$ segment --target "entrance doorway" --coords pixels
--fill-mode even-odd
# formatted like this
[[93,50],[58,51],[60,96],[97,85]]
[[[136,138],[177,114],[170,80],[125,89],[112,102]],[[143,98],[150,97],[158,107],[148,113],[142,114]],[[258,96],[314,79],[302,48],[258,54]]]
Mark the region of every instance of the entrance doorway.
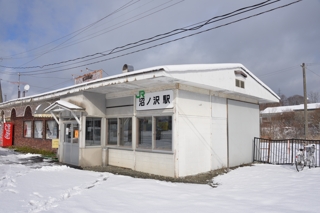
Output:
[[63,153],[63,161],[64,163],[73,165],[78,166],[79,164],[79,124],[75,121],[71,122],[65,122],[63,126],[64,126],[64,134]]

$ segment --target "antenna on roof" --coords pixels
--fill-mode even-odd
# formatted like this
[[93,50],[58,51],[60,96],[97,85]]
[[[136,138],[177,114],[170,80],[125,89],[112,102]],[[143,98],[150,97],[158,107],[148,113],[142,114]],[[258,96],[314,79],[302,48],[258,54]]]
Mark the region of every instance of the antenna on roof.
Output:
[[24,86],[23,97],[25,97],[25,93],[30,89],[30,86],[27,84]]

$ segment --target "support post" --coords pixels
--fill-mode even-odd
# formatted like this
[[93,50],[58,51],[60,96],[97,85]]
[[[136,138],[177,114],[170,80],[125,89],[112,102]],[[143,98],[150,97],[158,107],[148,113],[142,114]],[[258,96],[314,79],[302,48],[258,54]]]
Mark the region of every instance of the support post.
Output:
[[305,139],[307,139],[308,135],[308,125],[307,108],[307,98],[306,81],[305,64],[306,63],[302,63],[303,75],[303,82],[304,98],[304,120],[305,128],[304,126],[305,134]]

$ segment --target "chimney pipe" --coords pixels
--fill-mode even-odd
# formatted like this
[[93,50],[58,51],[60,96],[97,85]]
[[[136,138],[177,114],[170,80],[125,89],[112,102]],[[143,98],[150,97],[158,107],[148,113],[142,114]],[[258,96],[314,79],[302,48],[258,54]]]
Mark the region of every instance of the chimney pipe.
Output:
[[123,67],[122,72],[125,73],[129,72],[134,71],[134,67],[132,65],[124,64]]

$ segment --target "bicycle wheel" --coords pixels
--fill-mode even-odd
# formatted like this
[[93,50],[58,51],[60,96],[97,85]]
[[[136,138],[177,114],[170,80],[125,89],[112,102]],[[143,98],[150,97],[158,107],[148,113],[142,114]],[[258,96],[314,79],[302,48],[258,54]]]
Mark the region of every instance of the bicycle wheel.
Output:
[[296,161],[295,162],[296,168],[298,172],[303,170],[304,166],[304,162],[303,159],[302,161],[303,157],[299,155],[297,156],[296,157]]
[[309,168],[313,167],[314,169],[315,167],[315,160],[313,155],[311,158],[310,156],[309,164]]

